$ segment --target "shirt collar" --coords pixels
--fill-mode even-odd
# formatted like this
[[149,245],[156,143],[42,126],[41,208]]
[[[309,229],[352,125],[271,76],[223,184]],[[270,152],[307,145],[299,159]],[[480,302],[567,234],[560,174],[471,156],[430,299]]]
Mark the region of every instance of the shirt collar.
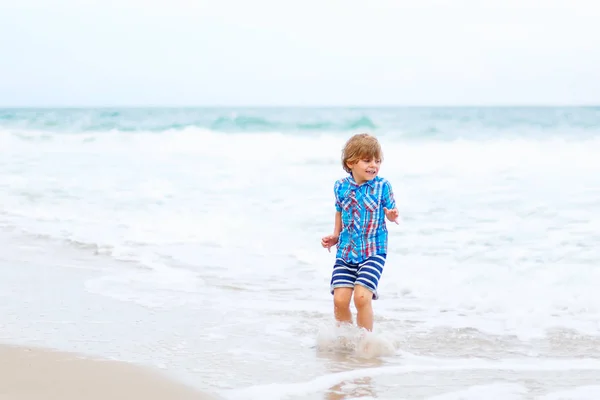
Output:
[[367,181],[360,185],[357,184],[353,177],[351,173],[350,172],[348,179],[351,187],[358,188],[362,186],[366,185],[372,188],[374,187],[374,184],[377,177],[368,181]]

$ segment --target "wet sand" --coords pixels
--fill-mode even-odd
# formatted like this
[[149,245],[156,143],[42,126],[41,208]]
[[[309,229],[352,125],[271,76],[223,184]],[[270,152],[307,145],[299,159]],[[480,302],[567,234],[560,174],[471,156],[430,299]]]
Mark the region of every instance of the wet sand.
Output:
[[193,400],[216,399],[173,381],[150,369],[122,362],[85,358],[80,355],[37,348],[0,345],[0,400],[77,400],[81,399],[94,400],[122,399],[167,400]]

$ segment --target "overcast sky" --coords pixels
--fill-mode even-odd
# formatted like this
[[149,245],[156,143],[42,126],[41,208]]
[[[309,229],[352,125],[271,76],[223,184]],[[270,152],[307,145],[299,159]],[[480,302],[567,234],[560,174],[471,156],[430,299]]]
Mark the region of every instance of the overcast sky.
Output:
[[239,105],[406,105],[600,104],[600,0],[474,0],[470,1],[396,0],[208,0],[0,0],[0,106]]

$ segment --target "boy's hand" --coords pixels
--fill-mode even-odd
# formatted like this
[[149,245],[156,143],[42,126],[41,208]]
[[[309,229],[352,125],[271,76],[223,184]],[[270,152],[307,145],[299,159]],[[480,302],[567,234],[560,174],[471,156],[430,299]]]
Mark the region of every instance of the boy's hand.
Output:
[[331,247],[337,244],[339,237],[334,235],[329,235],[322,238],[321,243],[323,247],[328,249],[329,253]]
[[394,222],[397,224],[399,224],[398,220],[399,214],[399,212],[397,208],[390,210],[386,208],[384,208],[384,210],[385,214],[389,221]]

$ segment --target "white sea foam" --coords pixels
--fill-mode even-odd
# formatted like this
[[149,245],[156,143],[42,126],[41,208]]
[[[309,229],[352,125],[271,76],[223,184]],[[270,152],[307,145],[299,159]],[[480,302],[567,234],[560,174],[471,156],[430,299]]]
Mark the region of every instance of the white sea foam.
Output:
[[[24,262],[23,268],[2,269],[3,299],[19,298],[19,302],[2,301],[3,337],[34,337],[47,329],[46,340],[73,344],[87,337],[80,347],[107,352],[118,358],[132,357],[176,370],[194,383],[201,381],[228,398],[322,398],[325,391],[349,398],[511,399],[531,398],[596,398],[600,351],[600,296],[596,288],[600,277],[600,161],[600,139],[591,135],[494,135],[495,131],[445,141],[390,133],[381,136],[385,159],[381,173],[392,182],[401,215],[401,225],[390,225],[390,252],[380,287],[381,299],[374,302],[375,330],[371,333],[333,328],[329,278],[334,255],[320,248],[319,239],[333,227],[333,182],[344,175],[339,160],[346,134],[222,133],[194,127],[160,132],[101,132],[59,133],[0,127],[0,224],[7,253]],[[45,266],[49,264],[76,266],[78,271],[35,269],[30,265]]]
[[600,398],[600,385],[588,385],[575,388],[563,390],[559,390],[539,397],[540,400],[595,400]]
[[495,384],[481,385],[469,387],[469,388],[449,393],[428,397],[427,400],[474,400],[485,399],[494,400],[517,399],[524,399],[528,398],[527,393],[527,389],[524,385],[508,383],[497,383]]
[[[277,383],[265,385],[259,385],[223,392],[223,395],[229,399],[236,400],[261,398],[262,399],[307,398],[313,393],[321,393],[344,382],[367,378],[377,378],[389,376],[395,377],[397,381],[405,375],[414,373],[429,374],[446,372],[485,371],[497,373],[501,371],[546,373],[553,372],[562,372],[563,374],[572,370],[596,372],[600,370],[600,365],[599,361],[565,360],[547,360],[541,364],[537,361],[505,360],[501,362],[478,360],[454,360],[437,362],[436,365],[400,365],[357,369],[323,375],[306,382],[288,383]],[[473,386],[453,392],[449,392],[428,398],[437,400],[490,398],[515,399],[521,399],[527,391],[522,384],[489,384]],[[595,387],[590,387],[584,392],[596,391]],[[406,391],[413,385],[407,385]]]
[[[345,138],[339,135],[297,136],[286,134],[223,134],[195,128],[159,133],[132,133],[112,132],[52,135],[47,132],[1,132],[0,224],[38,235],[68,240],[96,248],[98,252],[145,266],[146,270],[130,270],[88,283],[89,290],[120,298],[134,298],[149,304],[165,304],[155,298],[169,298],[168,290],[193,291],[208,282],[248,289],[255,287],[298,287],[329,299],[326,292],[332,255],[319,248],[319,238],[333,229],[332,183],[342,175],[338,154]],[[600,240],[600,163],[593,155],[600,151],[600,140],[506,139],[435,141],[401,141],[388,136],[382,138],[386,158],[381,173],[393,183],[401,214],[401,226],[391,226],[390,254],[381,286],[382,298],[376,311],[387,318],[420,320],[423,328],[436,326],[473,327],[492,333],[509,332],[528,337],[545,334],[548,328],[563,327],[595,335],[599,328],[600,301],[595,282],[599,282]],[[288,301],[295,301],[303,292],[289,291],[281,295]]]
[[393,339],[389,337],[384,333],[379,333],[371,332],[358,328],[354,325],[342,324],[343,325],[322,326],[317,334],[316,347],[320,352],[339,352],[352,354],[360,358],[364,358],[369,359],[386,356],[391,356],[396,354],[396,346]]

